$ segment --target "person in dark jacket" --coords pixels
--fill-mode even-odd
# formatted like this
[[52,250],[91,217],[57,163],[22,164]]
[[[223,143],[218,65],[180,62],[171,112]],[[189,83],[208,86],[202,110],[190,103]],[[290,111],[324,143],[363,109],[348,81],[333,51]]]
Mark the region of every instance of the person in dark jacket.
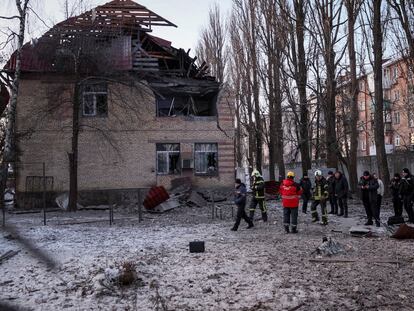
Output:
[[414,223],[413,198],[414,200],[414,178],[409,169],[408,168],[404,168],[402,174],[402,176],[400,188],[400,193],[402,197],[403,201],[404,209],[405,209],[407,213],[409,218],[409,222]]
[[401,181],[401,177],[399,173],[395,173],[393,178],[391,181],[390,187],[392,196],[392,200],[393,204],[394,212],[395,217],[400,217],[402,216],[403,208],[403,204],[402,197],[400,193]]
[[265,202],[265,183],[263,178],[258,170],[254,170],[252,173],[253,181],[251,189],[252,189],[253,193],[253,198],[252,198],[249,210],[249,215],[251,220],[253,221],[256,207],[258,205],[261,210],[262,214],[262,218],[263,222],[267,222],[268,218],[267,214],[267,210]]
[[362,197],[362,201],[366,212],[367,217],[367,221],[364,225],[373,225],[373,218],[375,219],[376,225],[378,228],[380,225],[379,213],[377,203],[377,192],[379,185],[376,179],[372,177],[369,171],[365,171],[358,184],[361,190]]
[[331,171],[329,171],[326,180],[327,182],[330,206],[330,210],[329,214],[338,214],[338,205],[337,198],[335,195],[335,177],[333,172]]
[[348,182],[345,176],[339,171],[338,170],[335,174],[335,184],[334,182],[335,190],[335,194],[339,207],[340,211],[338,215],[339,216],[344,216],[346,219],[348,216],[348,207],[347,200],[348,196],[349,188]]
[[246,198],[247,192],[245,184],[242,183],[240,179],[236,179],[235,184],[235,194],[234,203],[236,204],[237,208],[236,222],[231,230],[233,231],[237,231],[241,221],[241,219],[244,219],[248,224],[247,230],[253,227],[254,226],[252,221],[247,215],[245,210],[246,202]]
[[302,212],[306,214],[307,212],[307,207],[310,200],[312,196],[311,189],[312,189],[312,185],[310,180],[307,174],[304,174],[302,179],[300,180],[299,184],[303,191],[302,195],[303,203],[302,208]]

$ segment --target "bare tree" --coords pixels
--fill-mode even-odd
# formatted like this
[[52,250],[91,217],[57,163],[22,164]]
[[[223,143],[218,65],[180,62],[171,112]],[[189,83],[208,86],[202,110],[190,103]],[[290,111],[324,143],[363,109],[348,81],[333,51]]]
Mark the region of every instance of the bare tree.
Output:
[[221,13],[220,8],[217,3],[211,8],[210,7],[208,25],[201,31],[201,38],[196,49],[196,53],[199,59],[208,63],[212,75],[220,82],[225,82],[225,74],[227,65],[226,44],[226,38],[225,23]]

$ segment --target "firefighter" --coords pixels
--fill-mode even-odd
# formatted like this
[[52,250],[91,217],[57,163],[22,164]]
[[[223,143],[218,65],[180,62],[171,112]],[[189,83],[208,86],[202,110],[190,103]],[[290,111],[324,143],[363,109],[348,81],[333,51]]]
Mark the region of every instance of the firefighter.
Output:
[[286,233],[290,233],[290,224],[292,233],[297,233],[298,214],[299,198],[303,191],[300,185],[295,182],[294,179],[295,175],[294,172],[288,172],[287,177],[282,183],[280,189],[280,193],[282,197],[282,201],[284,218],[284,226]]
[[262,214],[262,220],[266,223],[268,219],[267,214],[267,209],[265,203],[265,189],[264,180],[259,171],[255,169],[252,173],[253,181],[251,189],[252,189],[253,193],[253,197],[250,206],[249,210],[250,214],[250,218],[253,222],[254,218],[254,215],[257,204],[261,210]]
[[315,170],[315,185],[313,193],[313,202],[311,206],[312,221],[315,222],[319,221],[319,216],[317,210],[317,206],[320,205],[321,207],[321,212],[322,218],[321,225],[328,225],[328,216],[327,211],[326,202],[329,197],[327,180],[323,176],[321,170]]

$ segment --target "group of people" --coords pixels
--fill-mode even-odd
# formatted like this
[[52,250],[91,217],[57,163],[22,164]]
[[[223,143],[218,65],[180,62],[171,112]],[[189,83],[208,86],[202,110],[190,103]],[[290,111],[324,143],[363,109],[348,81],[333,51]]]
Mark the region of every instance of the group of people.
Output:
[[[330,171],[325,179],[321,170],[315,170],[315,179],[313,184],[306,173],[299,182],[295,182],[295,172],[288,172],[285,179],[281,183],[279,191],[282,198],[283,214],[283,222],[286,233],[297,233],[298,217],[300,198],[303,198],[302,212],[307,214],[308,204],[312,200],[310,209],[313,223],[320,221],[322,225],[328,225],[328,218],[327,201],[330,205],[330,214],[348,218],[348,207],[349,185],[345,175],[339,171],[334,172]],[[265,182],[259,171],[254,170],[252,174],[253,181],[252,186],[253,197],[249,209],[249,215],[246,214],[245,208],[247,200],[247,189],[240,179],[236,179],[235,203],[238,207],[236,221],[232,229],[236,232],[243,218],[248,224],[248,229],[253,228],[254,215],[257,204],[261,211],[264,223],[268,220],[265,198]],[[385,190],[383,182],[375,175],[365,171],[359,181],[358,186],[361,190],[361,195],[367,218],[365,225],[373,225],[375,220],[376,226],[380,227],[380,209]],[[402,217],[403,206],[407,213],[410,222],[414,223],[413,203],[414,199],[414,177],[406,167],[401,174],[395,174],[390,186],[392,195],[395,217]],[[319,205],[321,210],[321,219],[320,218],[317,209]]]

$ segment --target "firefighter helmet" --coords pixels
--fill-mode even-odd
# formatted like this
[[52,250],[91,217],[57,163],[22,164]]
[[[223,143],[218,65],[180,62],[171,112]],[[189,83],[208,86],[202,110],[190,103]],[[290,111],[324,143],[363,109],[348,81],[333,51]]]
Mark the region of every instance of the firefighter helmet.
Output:
[[251,176],[254,177],[260,177],[261,175],[259,171],[255,169],[255,171],[254,169]]
[[295,177],[295,173],[293,171],[289,171],[287,174],[287,178],[294,178]]
[[315,174],[315,177],[320,176],[322,176],[322,171],[320,170],[316,170],[314,174]]

